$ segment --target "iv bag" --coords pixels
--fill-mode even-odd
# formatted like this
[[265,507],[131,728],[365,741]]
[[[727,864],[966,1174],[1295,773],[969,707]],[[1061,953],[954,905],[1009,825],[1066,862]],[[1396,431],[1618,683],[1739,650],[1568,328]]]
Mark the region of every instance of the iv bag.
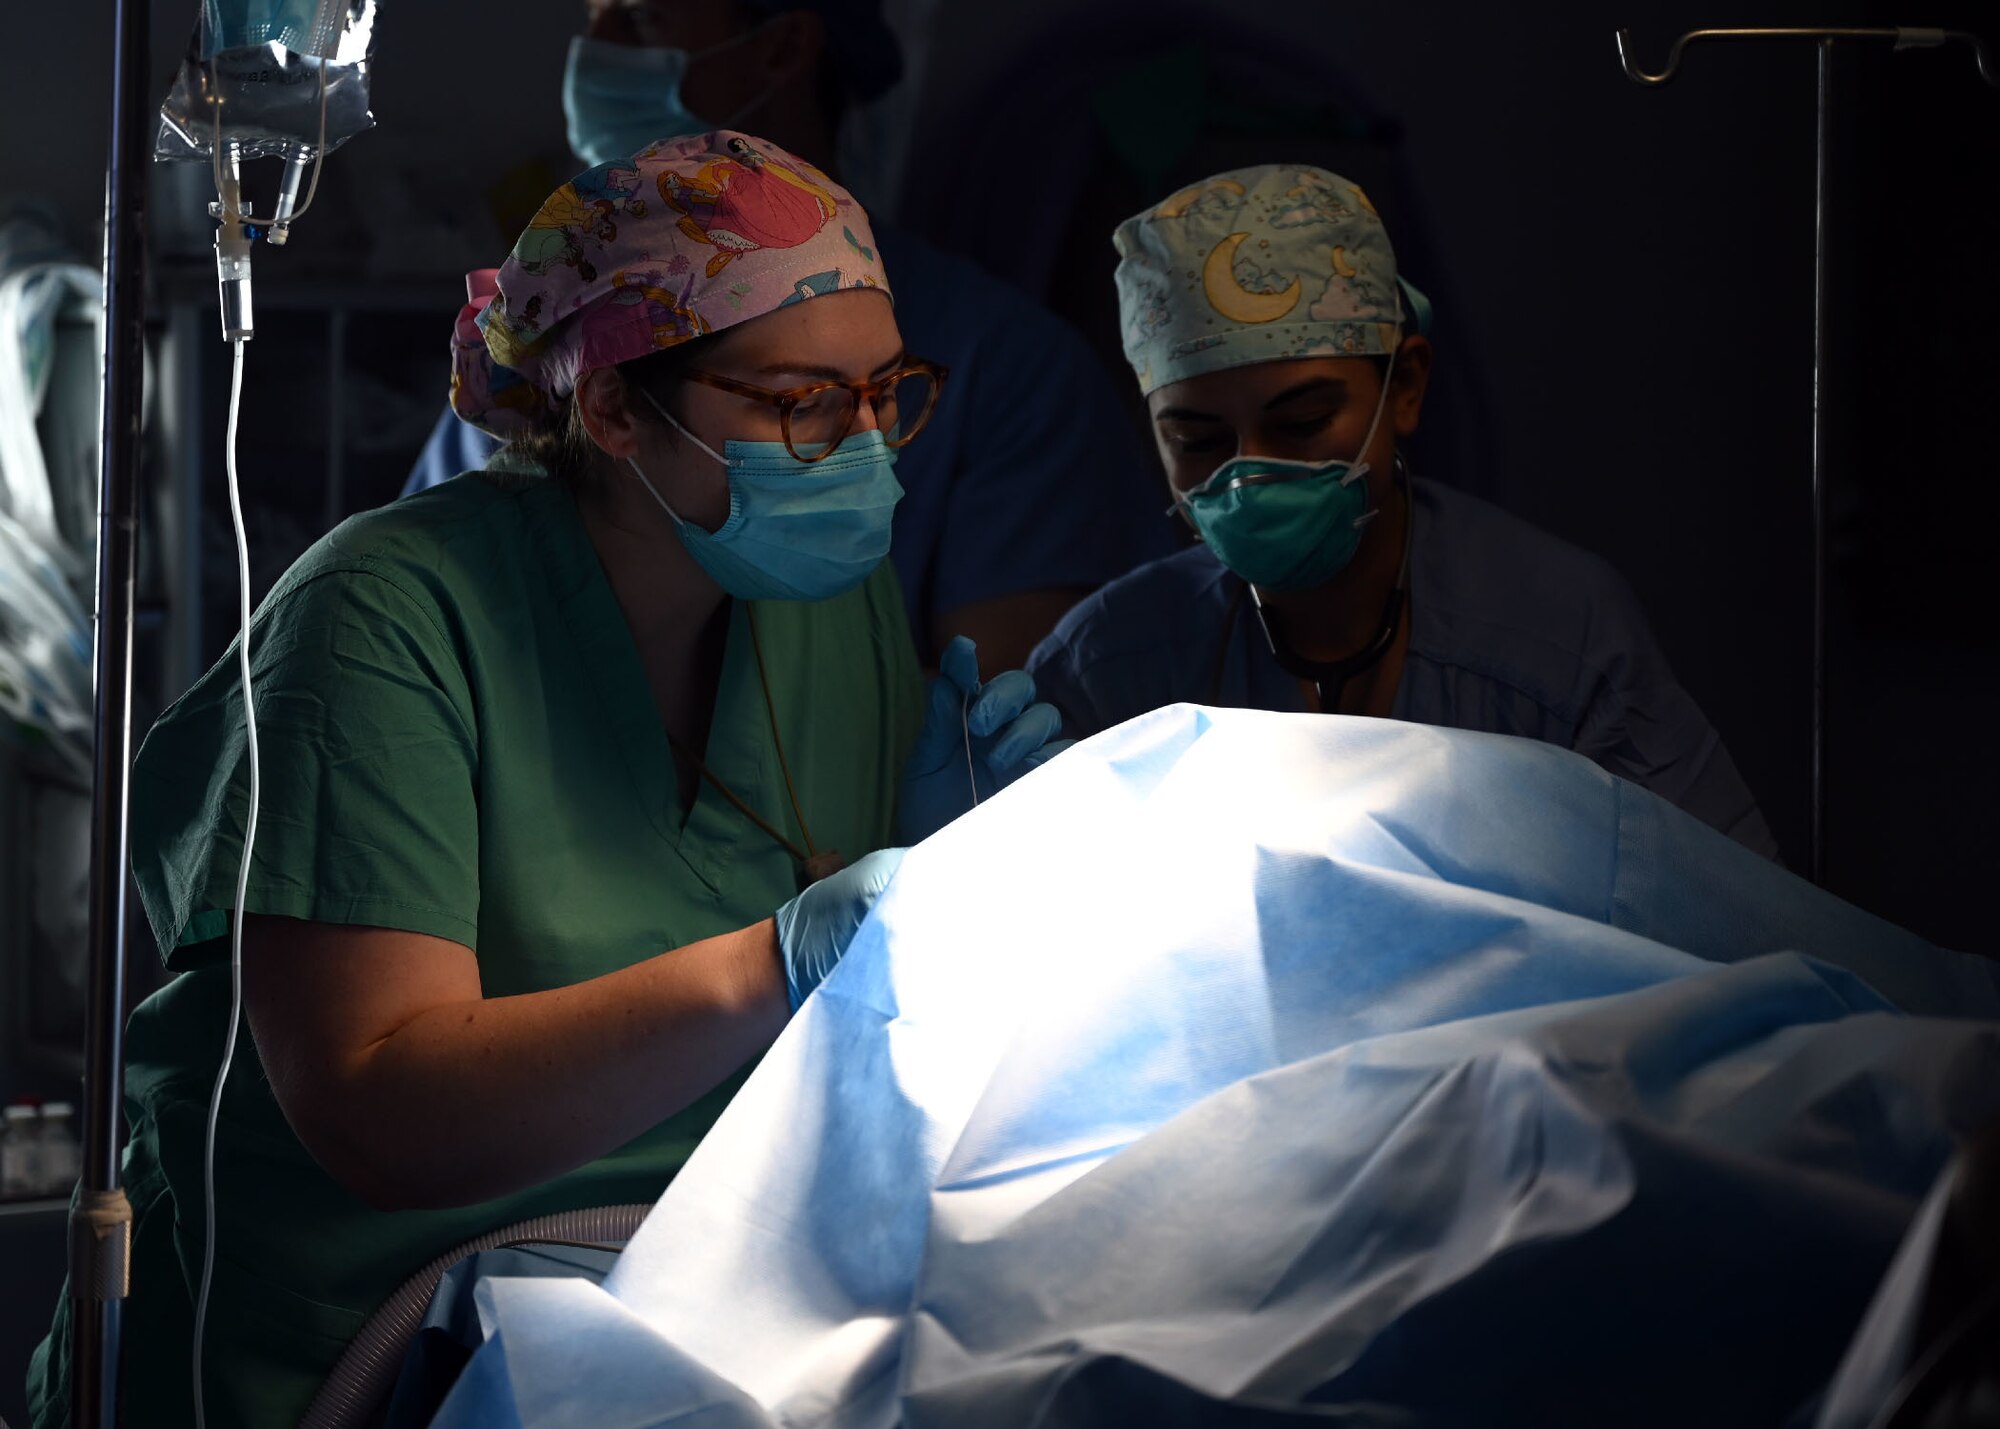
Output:
[[205,0],[198,34],[205,40],[202,58],[208,59],[225,50],[276,44],[305,55],[329,59],[347,21],[348,0]]
[[321,149],[322,76],[324,87],[324,153],[373,126],[369,92],[376,0],[206,0],[186,53],[164,105],[154,151],[155,160],[212,160],[217,135],[244,160],[273,155],[295,156],[303,149]]

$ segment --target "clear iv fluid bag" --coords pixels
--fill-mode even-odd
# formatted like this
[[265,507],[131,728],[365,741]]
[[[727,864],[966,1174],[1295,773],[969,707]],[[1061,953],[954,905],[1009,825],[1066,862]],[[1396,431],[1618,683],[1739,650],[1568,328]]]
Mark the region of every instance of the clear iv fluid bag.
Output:
[[186,53],[164,105],[154,151],[155,159],[212,161],[217,133],[241,160],[276,155],[291,157],[321,144],[321,80],[324,73],[324,152],[373,126],[369,92],[376,0],[206,0]]
[[205,47],[201,58],[209,59],[226,50],[252,48],[274,44],[306,56],[330,58],[346,24],[350,7],[347,0],[205,0],[200,27]]

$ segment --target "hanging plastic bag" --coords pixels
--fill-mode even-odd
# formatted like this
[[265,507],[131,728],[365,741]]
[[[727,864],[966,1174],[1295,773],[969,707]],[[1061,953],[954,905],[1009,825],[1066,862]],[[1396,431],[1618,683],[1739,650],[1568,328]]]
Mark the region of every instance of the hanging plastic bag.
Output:
[[242,159],[329,152],[374,125],[369,92],[376,0],[207,0],[164,105],[154,151],[155,159],[212,161],[217,135]]
[[96,271],[75,262],[51,261],[31,264],[0,277],[0,507],[76,577],[88,570],[90,553],[75,544],[63,528],[77,499],[78,470],[73,467],[56,475],[50,470],[41,423],[56,362],[58,321],[67,315],[91,323],[99,335],[95,345],[101,350],[103,285]]

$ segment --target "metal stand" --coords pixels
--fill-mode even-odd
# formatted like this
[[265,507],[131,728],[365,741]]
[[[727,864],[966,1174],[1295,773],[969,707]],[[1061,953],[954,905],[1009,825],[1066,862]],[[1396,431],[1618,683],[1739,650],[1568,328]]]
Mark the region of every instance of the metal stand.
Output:
[[131,1211],[120,1184],[121,1105],[132,649],[137,562],[136,498],[141,446],[143,341],[145,303],[149,0],[116,0],[113,99],[104,254],[106,308],[95,624],[95,677],[89,947],[82,1175],[69,1226],[71,1321],[70,1422],[79,1429],[103,1429],[118,1421],[121,1319],[129,1278]]
[[1982,39],[1967,32],[1927,28],[1746,28],[1695,30],[1682,35],[1670,48],[1665,69],[1653,74],[1640,69],[1632,59],[1630,30],[1620,29],[1616,35],[1619,59],[1627,75],[1636,82],[1654,88],[1674,79],[1687,44],[1708,40],[1812,40],[1817,48],[1816,176],[1814,210],[1814,319],[1811,470],[1812,650],[1810,737],[1810,874],[1815,883],[1825,882],[1824,744],[1825,678],[1825,466],[1829,444],[1828,417],[1824,381],[1828,362],[1826,248],[1830,170],[1832,58],[1836,41],[1889,41],[1897,51],[1962,43],[1971,46],[1981,78],[1989,85],[2000,87],[2000,77]]

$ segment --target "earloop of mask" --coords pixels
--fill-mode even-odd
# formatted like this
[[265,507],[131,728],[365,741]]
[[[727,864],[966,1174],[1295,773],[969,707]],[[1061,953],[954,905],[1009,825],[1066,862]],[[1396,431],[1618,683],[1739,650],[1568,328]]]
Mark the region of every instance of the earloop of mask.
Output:
[[677,431],[713,460],[727,468],[728,464],[726,458],[718,454],[710,447],[675,418],[653,394],[640,388],[641,396]]
[[[1377,407],[1371,419],[1371,424],[1349,469],[1339,480],[1341,487],[1349,487],[1366,476],[1370,469],[1366,460],[1366,454],[1374,439],[1386,410],[1393,383],[1395,361],[1400,345],[1400,337],[1397,344],[1386,355]],[[1403,296],[1399,285],[1396,291],[1397,317],[1396,327],[1400,335],[1404,318]],[[1379,513],[1372,508],[1353,520],[1353,528],[1359,530]]]
[[639,465],[635,457],[628,457],[626,460],[642,484],[653,498],[675,523],[677,527],[685,527],[687,524],[657,490]]
[[[627,462],[646,490],[675,523],[677,528],[685,528],[688,524],[665,499],[646,475],[634,456],[627,456]],[[666,421],[706,454],[726,466],[726,462],[696,436],[679,423],[651,393],[638,389],[642,395]]]

